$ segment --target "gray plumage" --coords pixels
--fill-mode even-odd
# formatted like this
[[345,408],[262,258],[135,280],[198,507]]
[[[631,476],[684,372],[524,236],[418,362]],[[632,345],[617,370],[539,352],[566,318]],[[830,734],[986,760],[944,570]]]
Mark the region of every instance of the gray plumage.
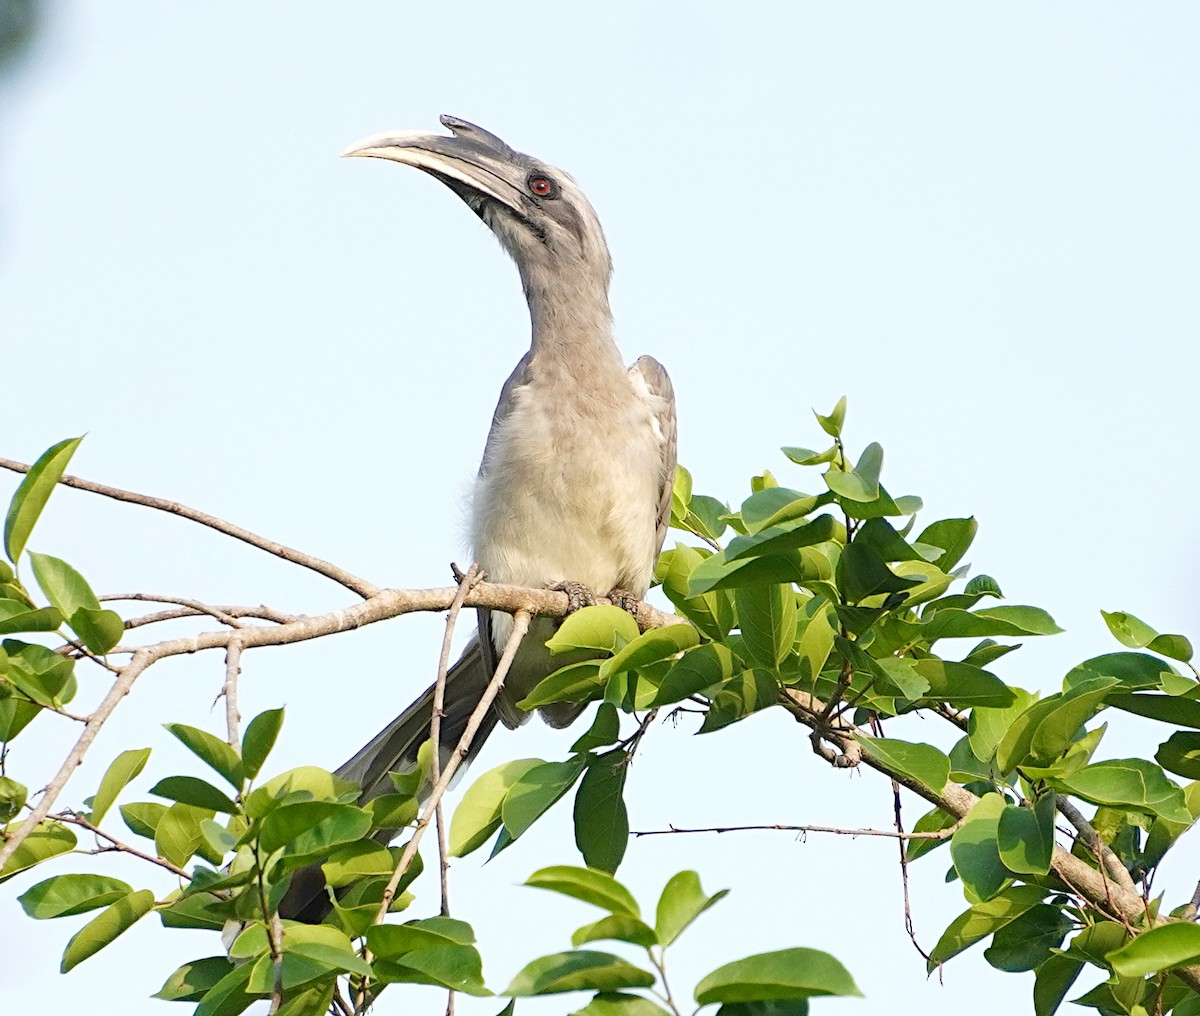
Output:
[[[611,262],[603,231],[589,202],[568,174],[512,149],[492,133],[445,115],[440,120],[453,136],[403,132],[373,136],[355,144],[343,154],[386,159],[419,168],[448,186],[487,224],[518,267],[531,315],[532,345],[503,386],[487,440],[471,503],[472,555],[491,581],[534,587],[574,581],[601,595],[618,588],[640,598],[646,593],[667,528],[676,456],[675,398],[665,369],[648,356],[625,368],[614,340],[608,297]],[[447,675],[442,751],[453,750],[488,683],[513,623],[509,614],[480,611],[478,632]],[[412,767],[418,747],[429,738],[433,691],[431,687],[337,772],[362,785],[365,801],[393,789],[386,773]],[[556,626],[550,619],[534,619],[498,698],[470,748],[473,756],[498,721],[513,728],[528,718],[516,703],[558,666],[544,646]],[[543,717],[558,727],[574,720],[581,708],[568,705],[542,709]]]

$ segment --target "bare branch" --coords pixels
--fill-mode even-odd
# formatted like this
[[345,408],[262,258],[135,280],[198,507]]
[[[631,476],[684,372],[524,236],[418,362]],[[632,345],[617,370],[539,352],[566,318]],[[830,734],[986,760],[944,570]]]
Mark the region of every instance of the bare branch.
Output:
[[[495,671],[479,702],[469,718],[455,751],[449,757],[439,780],[435,783],[412,835],[405,847],[384,892],[376,918],[376,924],[385,918],[401,879],[410,866],[433,814],[445,793],[457,769],[468,756],[472,742],[494,700],[501,690],[518,648],[529,628],[532,614],[520,609],[513,615],[513,627]],[[358,993],[356,1010],[361,1010],[368,993],[368,987],[365,979]],[[371,962],[371,953],[369,949],[363,954],[366,961]],[[435,741],[434,756],[438,754]]]
[[95,826],[87,818],[69,811],[46,816],[51,820],[80,827],[87,830],[110,845],[98,848],[90,853],[118,852],[126,853],[166,869],[189,883],[192,877],[187,871],[162,857],[146,853],[119,840]]
[[[781,701],[798,721],[813,729],[821,728],[821,736],[841,750],[843,758],[855,752],[862,763],[894,780],[961,821],[980,799],[964,787],[951,781],[939,790],[929,788],[907,774],[891,770],[884,762],[869,753],[853,738],[857,728],[843,720],[840,726],[821,726],[820,701],[810,694],[793,689],[784,689]],[[1115,917],[1133,927],[1152,927],[1171,922],[1171,918],[1152,918],[1141,895],[1113,882],[1105,870],[1098,870],[1056,844],[1051,861],[1051,871],[1092,907]],[[1172,972],[1194,990],[1200,992],[1200,965],[1175,968]]]
[[[113,653],[129,653],[133,658],[123,667],[102,702],[86,720],[84,731],[47,787],[29,819],[9,834],[0,849],[0,868],[8,860],[37,824],[46,817],[74,770],[78,767],[98,732],[144,670],[161,659],[212,649],[225,649],[236,639],[244,650],[261,646],[291,644],[350,630],[412,612],[448,609],[459,593],[458,586],[423,590],[382,589],[361,603],[325,615],[301,617],[275,627],[256,626],[210,632],[137,647],[118,647]],[[462,605],[480,607],[528,616],[566,617],[569,605],[566,593],[481,583],[468,592]],[[680,618],[641,603],[638,610],[638,622],[642,629],[680,623]]]
[[72,774],[79,765],[103,724],[127,694],[138,677],[157,657],[147,650],[139,650],[121,672],[97,708],[87,719],[82,733],[56,774],[44,790],[39,804],[33,808],[30,816],[19,828],[8,835],[0,849],[0,870],[16,850],[33,829],[47,817],[54,803]]
[[686,828],[671,826],[666,829],[631,831],[630,835],[637,837],[674,834],[721,833],[752,831],[786,831],[804,834],[811,833],[827,833],[853,837],[870,836],[904,840],[943,840],[949,838],[962,823],[944,829],[928,832],[913,832],[868,828],[846,828],[818,825],[769,824],[713,827]]
[[[61,484],[121,501],[140,505],[178,516],[239,540],[282,559],[317,572],[365,598],[379,592],[377,587],[329,562],[270,540],[226,521],[176,502],[116,488],[65,474],[58,480]],[[0,457],[0,468],[26,474],[31,466]]]
[[1080,835],[1088,849],[1102,862],[1106,871],[1117,883],[1130,892],[1137,891],[1129,871],[1095,829],[1065,795],[1056,795],[1056,809],[1067,819]]
[[236,751],[240,751],[239,723],[240,719],[237,704],[237,679],[240,674],[240,659],[242,651],[241,641],[234,639],[227,645],[226,656],[225,678],[221,693],[225,700],[225,707],[228,742]]
[[[444,714],[444,697],[454,628],[464,600],[471,589],[482,577],[477,565],[473,563],[465,574],[460,574],[456,566],[453,570],[459,582],[459,590],[448,611],[435,686],[430,730],[432,744],[431,781],[435,787],[441,779],[441,724]],[[448,892],[448,865],[443,810],[439,799],[435,809],[435,819],[439,858],[442,916],[450,916]],[[453,991],[451,991],[447,1010],[453,1012]]]

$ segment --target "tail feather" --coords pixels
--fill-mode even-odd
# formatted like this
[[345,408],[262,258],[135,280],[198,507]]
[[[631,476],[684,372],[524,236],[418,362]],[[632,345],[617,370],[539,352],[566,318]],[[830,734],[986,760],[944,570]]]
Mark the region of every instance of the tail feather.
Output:
[[[430,738],[434,689],[432,685],[354,756],[336,771],[336,775],[359,784],[362,789],[360,805],[394,790],[387,773],[409,771],[416,765],[419,748]],[[474,637],[447,675],[440,735],[440,756],[444,764],[457,745],[490,680],[490,668]],[[278,910],[283,918],[317,924],[331,908],[319,863],[296,871]],[[493,704],[474,737],[465,762],[470,763],[501,717]],[[399,830],[382,830],[375,836],[386,844]]]
[[[361,804],[393,790],[387,774],[411,769],[416,764],[418,749],[430,738],[434,687],[430,686],[421,696],[393,720],[353,757],[336,771],[338,776],[359,784],[362,789]],[[470,717],[483,695],[491,676],[477,639],[473,638],[447,675],[440,735],[441,760],[445,761],[461,739]],[[471,762],[500,718],[492,707],[474,736],[466,761]]]

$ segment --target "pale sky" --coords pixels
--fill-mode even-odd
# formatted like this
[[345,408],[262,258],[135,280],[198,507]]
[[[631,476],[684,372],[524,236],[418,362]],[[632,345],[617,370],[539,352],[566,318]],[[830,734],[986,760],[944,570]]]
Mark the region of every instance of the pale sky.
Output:
[[[526,347],[528,326],[516,274],[484,227],[442,186],[402,166],[336,157],[355,138],[393,128],[435,128],[439,112],[465,117],[573,174],[599,211],[614,255],[617,334],[627,360],[649,352],[668,365],[680,402],[680,456],[700,490],[737,505],[764,466],[790,485],[817,491],[820,477],[787,465],[777,447],[822,441],[811,414],[849,396],[848,442],[885,446],[884,484],[926,500],[920,523],[975,513],[982,527],[968,560],[998,580],[1011,602],[1045,606],[1066,630],[994,665],[1006,681],[1050,693],[1074,663],[1115,648],[1098,611],[1129,610],[1161,630],[1200,636],[1195,408],[1200,264],[1199,7],[1185,3],[812,3],[563,5],[312,3],[60,3],[26,66],[0,84],[0,345],[5,381],[0,456],[29,460],[58,439],[88,432],[72,472],[191,504],[391,586],[446,585],[451,559],[465,564],[463,506],[500,384]],[[708,969],[756,951],[805,945],[832,950],[855,975],[866,1001],[815,1000],[812,1012],[1029,1012],[1032,976],[993,972],[977,950],[951,962],[939,987],[904,936],[895,843],[773,833],[635,840],[619,873],[648,908],[675,870],[697,868],[707,890],[733,889],[675,948],[672,983],[683,996]],[[633,828],[774,822],[880,827],[890,822],[890,788],[875,776],[829,771],[780,709],[710,737],[665,725],[646,739],[627,785]],[[332,584],[177,520],[60,490],[30,546],[72,561],[100,592],[150,591],[313,614],[350,602]],[[432,678],[443,621],[431,614],[304,646],[248,654],[241,686],[244,715],[286,703],[289,718],[271,765],[339,764]],[[180,962],[217,951],[214,940],[145,923],[64,978],[56,973],[62,946],[85,917],[35,924],[13,902],[32,877],[0,889],[0,982],[12,1011],[148,1014],[176,1011],[148,997]],[[479,932],[488,983],[500,989],[528,959],[564,948],[592,910],[518,885],[541,865],[572,860],[569,807],[560,807],[495,863],[456,862],[451,903]],[[171,764],[195,772],[160,724],[179,720],[218,728],[219,656],[156,666],[106,728],[62,802],[79,804],[122,746],[154,746],[151,766],[123,799],[136,800]],[[913,921],[926,950],[965,904],[942,850],[913,866]],[[9,771],[32,784],[48,776],[74,732],[45,719],[15,743]],[[573,737],[533,723],[489,742],[476,773],[512,757],[563,758]],[[1130,722],[1106,737],[1102,755],[1151,754],[1166,732]],[[440,991],[387,992],[377,1012],[441,1012]],[[1164,886],[1191,891],[1200,840],[1184,841]],[[926,720],[892,724],[890,736],[951,743]],[[168,884],[133,864],[105,869],[163,893]],[[582,1005],[557,997],[518,1008],[550,1016]],[[417,917],[436,911],[436,885],[418,883]],[[462,999],[461,1014],[491,1016],[501,1005]],[[103,682],[91,673],[78,704],[95,701]],[[17,483],[0,475],[0,502]]]

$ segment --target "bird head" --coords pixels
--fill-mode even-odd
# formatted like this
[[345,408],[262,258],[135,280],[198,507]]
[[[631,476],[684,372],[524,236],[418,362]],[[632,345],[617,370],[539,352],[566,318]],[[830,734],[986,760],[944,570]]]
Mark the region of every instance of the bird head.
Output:
[[572,275],[577,282],[587,279],[606,290],[611,273],[611,261],[601,225],[592,206],[569,174],[515,150],[496,135],[458,118],[443,114],[439,121],[451,132],[451,136],[414,131],[397,131],[370,136],[351,145],[342,155],[386,159],[418,168],[447,185],[485,222],[517,264],[527,291]]

